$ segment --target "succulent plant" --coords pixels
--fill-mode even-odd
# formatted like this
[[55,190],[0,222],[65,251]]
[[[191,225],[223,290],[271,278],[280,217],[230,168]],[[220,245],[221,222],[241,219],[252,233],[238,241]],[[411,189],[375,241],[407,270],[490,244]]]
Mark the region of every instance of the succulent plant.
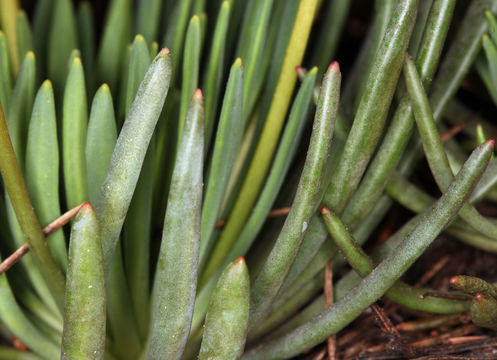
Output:
[[[451,314],[469,311],[475,324],[495,328],[497,307],[494,285],[477,278],[457,276],[450,283],[467,297],[426,297],[422,294],[444,292],[416,287],[400,279],[442,231],[475,248],[497,253],[497,222],[474,207],[482,199],[496,200],[497,163],[493,158],[494,142],[485,135],[495,133],[495,126],[481,118],[478,127],[467,125],[465,141],[443,136],[448,124],[458,123],[470,110],[454,97],[474,62],[495,103],[497,98],[496,0],[473,0],[458,12],[455,0],[375,0],[373,19],[354,64],[342,78],[337,50],[352,1],[289,0],[209,1],[110,0],[100,35],[91,3],[66,0],[38,0],[32,16],[26,16],[18,0],[0,0],[0,140],[1,202],[0,327],[3,337],[16,337],[29,348],[27,352],[0,345],[0,359],[283,359],[298,355],[340,331],[383,296],[407,308],[437,314]],[[367,253],[361,248],[395,201],[416,214],[374,251]],[[336,272],[347,263],[354,269],[333,282],[333,297],[322,295],[324,267],[328,262]],[[424,156],[441,195],[436,199],[415,165]],[[284,221],[265,221],[275,213],[286,215]],[[452,21],[454,12],[464,15],[457,23]],[[483,43],[487,60],[479,53]]]

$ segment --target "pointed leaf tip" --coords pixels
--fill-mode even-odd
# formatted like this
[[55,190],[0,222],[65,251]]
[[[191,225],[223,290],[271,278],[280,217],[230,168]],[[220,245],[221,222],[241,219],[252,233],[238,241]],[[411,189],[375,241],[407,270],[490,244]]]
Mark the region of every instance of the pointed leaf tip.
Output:
[[334,61],[330,64],[329,69],[330,70],[340,71],[340,67],[338,62],[336,61]]
[[103,83],[98,90],[99,91],[104,91],[109,92],[110,90],[109,85],[107,83]]
[[160,56],[170,56],[171,54],[170,50],[168,49],[170,48],[162,48],[160,52],[159,53]]
[[494,147],[495,145],[495,139],[490,139],[486,142],[489,146]]
[[320,212],[321,210],[321,214],[328,214],[330,213],[330,209],[326,206],[322,206]]
[[236,258],[235,261],[235,262],[240,263],[245,263],[245,260],[243,256],[240,256]]
[[450,278],[449,282],[452,286],[453,285],[457,284],[458,280],[458,276],[452,276],[454,277]]
[[84,209],[85,210],[93,210],[93,208],[92,204],[88,201],[84,202],[81,206],[80,210]]
[[42,87],[47,87],[52,88],[52,82],[48,79],[47,79],[42,83]]
[[201,89],[196,89],[193,95],[193,98],[197,100],[202,100],[203,98],[203,94]]
[[482,293],[477,293],[476,295],[475,293],[475,298],[476,300],[481,301],[485,299],[485,295]]

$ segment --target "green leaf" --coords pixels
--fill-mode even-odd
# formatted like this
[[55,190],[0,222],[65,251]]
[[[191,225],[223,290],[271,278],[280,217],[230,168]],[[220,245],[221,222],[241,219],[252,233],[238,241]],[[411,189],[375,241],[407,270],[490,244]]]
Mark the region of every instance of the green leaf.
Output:
[[386,31],[385,35],[376,54],[367,85],[360,102],[340,160],[331,177],[330,184],[324,199],[324,203],[337,214],[341,214],[346,204],[359,182],[373,153],[380,136],[397,83],[404,58],[404,54],[414,24],[417,6],[417,0],[404,0],[398,2]]
[[[468,303],[464,301],[451,300],[434,297],[423,298],[422,295],[433,290],[416,288],[397,280],[385,294],[386,297],[395,302],[414,310],[429,312],[443,313],[468,311]],[[335,243],[338,247],[346,260],[357,273],[363,278],[370,274],[374,269],[374,265],[372,259],[364,252],[360,246],[347,230],[345,226],[338,217],[324,206],[321,211],[325,223]]]
[[432,90],[430,96],[430,102],[435,120],[438,121],[441,117],[449,103],[455,94],[474,61],[481,47],[481,38],[488,28],[488,24],[484,18],[484,14],[485,10],[497,11],[497,1],[491,0],[474,0],[468,8],[450,47],[445,55],[444,60],[439,69],[437,77],[434,81]]
[[[59,150],[57,136],[57,130],[54,97],[51,81],[46,80],[42,85],[37,93],[29,126],[26,153],[26,186],[41,225],[45,226],[60,216],[59,187]],[[65,273],[67,265],[67,249],[63,231],[60,229],[52,234],[48,240],[48,245],[55,260]]]
[[209,59],[203,82],[202,88],[205,89],[205,132],[206,136],[205,143],[205,148],[209,150],[209,146],[215,125],[215,116],[217,112],[219,93],[221,89],[221,82],[223,74],[223,68],[225,56],[226,39],[229,22],[231,5],[229,1],[223,1],[218,15],[210,49]]
[[52,81],[55,89],[56,99],[61,99],[68,72],[68,61],[73,50],[78,47],[77,40],[75,16],[72,1],[68,0],[56,0],[53,6],[48,42],[48,55],[47,68],[49,77]]
[[82,63],[80,57],[75,57],[70,65],[70,70],[68,75],[64,93],[62,128],[62,146],[63,164],[64,184],[67,204],[68,208],[72,208],[88,200],[88,185],[86,167],[85,151],[88,119],[85,81]]
[[4,188],[7,192],[16,215],[21,229],[25,236],[30,249],[43,276],[59,308],[63,309],[64,285],[64,276],[51,255],[32,205],[29,199],[10,139],[5,119],[0,104],[0,150],[0,170],[3,180]]
[[[124,224],[124,262],[126,269],[126,275],[138,328],[137,330],[141,337],[145,338],[148,330],[149,316],[149,278],[150,264],[149,260],[152,214],[153,190],[153,183],[154,139],[147,153],[128,212],[127,218]],[[149,50],[143,37],[137,34],[131,48],[127,81],[127,90],[126,113],[128,112],[140,84],[150,64]]]
[[110,266],[113,254],[132,196],[151,137],[160,114],[168,91],[171,73],[170,53],[168,49],[163,49],[152,62],[142,82],[128,114],[116,144],[106,176],[97,202],[96,211],[101,226],[102,244],[107,275]]
[[497,328],[497,300],[493,297],[484,293],[477,293],[474,297],[470,307],[470,313],[471,319],[473,323],[479,326],[493,329]]
[[107,84],[103,84],[94,96],[91,108],[86,138],[85,153],[87,173],[89,200],[92,204],[96,204],[100,190],[104,180],[110,161],[111,156],[117,139],[117,134],[112,97]]
[[163,38],[162,45],[170,48],[172,52],[172,85],[176,84],[174,80],[177,77],[178,67],[181,63],[181,56],[183,52],[183,44],[185,31],[187,27],[189,16],[190,18],[190,11],[192,0],[185,0],[178,2],[174,2],[174,9],[165,9],[165,14],[170,14],[168,18],[165,34]]
[[321,4],[321,8],[326,7],[325,9],[322,9],[324,13],[322,22],[326,29],[326,31],[321,31],[316,40],[312,42],[313,51],[311,64],[316,64],[321,74],[325,72],[324,71],[332,58],[333,59],[348,15],[351,4],[351,0],[343,0],[339,1],[335,0]]
[[128,113],[136,94],[140,84],[151,62],[148,48],[144,37],[140,35],[136,35],[131,47],[129,58],[128,70],[128,74],[126,78],[126,82],[121,85],[126,86],[126,95],[125,114]]
[[4,109],[5,113],[8,113],[10,103],[10,99],[12,90],[12,80],[8,52],[7,42],[4,33],[0,30],[0,72],[2,80],[0,83],[0,102]]
[[[344,223],[354,228],[363,221],[382,195],[385,188],[394,169],[398,165],[407,143],[411,136],[414,120],[409,99],[405,92],[400,100],[384,139],[366,172],[358,188],[352,196],[341,217]],[[421,43],[416,63],[424,88],[428,91],[439,61],[452,16],[455,4],[455,0],[436,0],[433,5]]]
[[81,208],[76,216],[72,227],[69,248],[69,260],[67,277],[62,342],[61,359],[103,359],[106,335],[106,305],[104,267],[100,236],[97,218],[90,203],[85,203]]
[[[273,99],[262,134],[258,141],[258,145],[234,207],[228,219],[227,225],[223,231],[218,243],[226,250],[220,254],[221,258],[225,256],[235,241],[245,223],[256,200],[270,165],[290,102],[297,76],[294,68],[300,64],[304,54],[317,4],[317,0],[303,0],[300,4],[288,46],[286,55]],[[246,64],[245,74],[244,107],[246,102],[246,98],[251,85],[247,83],[251,78],[252,64]],[[250,39],[248,43],[254,43],[260,39]],[[245,107],[243,113],[244,118],[246,113]],[[271,2],[267,0],[266,4]]]
[[185,130],[179,146],[175,167],[172,178],[164,224],[163,234],[155,278],[155,284],[153,304],[153,327],[151,337],[149,353],[149,359],[176,359],[180,357],[184,350],[190,329],[195,299],[201,219],[203,152],[204,133],[203,114],[203,100],[201,91],[197,90],[194,94],[185,124]]
[[201,289],[198,295],[192,325],[192,333],[195,333],[198,328],[202,324],[211,294],[222,271],[228,264],[239,256],[244,256],[256,238],[265,221],[266,217],[274,203],[298,148],[305,127],[317,72],[316,67],[309,72],[296,97],[278,149],[266,183],[249,219],[242,231],[237,241],[231,249],[225,259],[219,258],[216,262],[214,259],[218,253],[217,248],[212,254],[212,260],[209,264],[210,268],[204,269],[200,283]]
[[186,35],[184,50],[184,55],[182,74],[181,95],[178,132],[178,139],[182,138],[183,127],[186,117],[188,107],[193,93],[198,86],[198,78],[200,62],[201,48],[201,29],[199,16],[194,15],[190,21]]
[[330,66],[323,80],[321,93],[316,112],[309,148],[303,170],[292,206],[276,242],[254,282],[251,291],[249,330],[259,323],[267,314],[269,307],[276,296],[284,280],[297,253],[312,216],[321,198],[324,179],[338,107],[341,77],[338,64],[334,62]]
[[2,323],[8,326],[9,330],[33,351],[46,359],[57,359],[60,355],[60,347],[56,344],[52,342],[30,322],[21,308],[16,301],[14,294],[11,289],[7,280],[6,273],[0,276],[0,297],[2,300],[0,303],[0,316]]
[[211,299],[207,313],[202,343],[198,359],[200,360],[216,358],[221,359],[239,359],[243,352],[245,343],[247,329],[249,308],[250,286],[249,274],[244,259],[241,257],[232,262],[223,272],[219,279]]
[[33,41],[35,48],[35,52],[38,57],[37,66],[37,72],[40,76],[47,73],[47,45],[50,34],[51,24],[50,25],[55,0],[38,0],[36,4],[34,11],[32,22],[33,36]]
[[488,293],[490,295],[495,298],[497,298],[497,290],[494,285],[482,279],[475,277],[462,275],[458,275],[450,278],[450,285],[456,289],[472,295],[475,295],[480,292]]
[[108,84],[111,90],[117,94],[121,65],[131,33],[131,20],[132,12],[130,0],[112,0],[109,6],[97,58],[96,70],[97,72],[97,79],[100,83],[104,82]]
[[17,14],[19,10],[19,0],[0,0],[0,21],[1,25],[6,37],[8,46],[12,73],[13,77],[16,78],[20,67],[20,62],[19,53],[17,45],[17,29],[16,24]]
[[135,20],[136,21],[135,28],[135,33],[140,34],[144,37],[146,41],[150,44],[157,39],[162,4],[162,0],[142,0],[138,4],[137,14]]
[[456,215],[486,167],[494,145],[494,141],[489,141],[475,150],[462,168],[449,188],[435,204],[423,213],[422,219],[408,237],[378,265],[374,272],[369,275],[357,286],[347,293],[342,299],[326,310],[319,316],[281,337],[258,346],[245,354],[243,360],[254,359],[263,359],[267,360],[295,355],[322,341],[348,324],[354,319],[367,307],[381,296],[408,269],[452,218]]
[[[407,87],[419,133],[422,140],[426,157],[432,173],[441,191],[445,191],[454,178],[451,168],[432,115],[427,96],[423,88],[415,67],[408,55],[405,60],[404,73]],[[474,229],[491,238],[497,239],[497,226],[479,214],[477,210],[469,204],[465,204],[461,209],[460,216]]]
[[489,33],[494,43],[497,43],[497,20],[493,14],[492,13],[492,12],[487,10],[486,12],[485,10],[485,15],[488,23],[489,29]]
[[493,41],[488,37],[485,33],[482,37],[482,42],[485,52],[488,63],[489,72],[491,81],[494,89],[497,88],[497,47]]
[[215,224],[219,216],[222,204],[235,158],[240,146],[242,135],[242,110],[243,88],[243,75],[242,62],[239,57],[231,67],[229,80],[227,84],[215,140],[214,148],[209,167],[209,172],[202,211],[202,229],[200,249],[199,267],[200,271],[204,268],[213,246]]
[[77,12],[78,41],[81,52],[82,61],[85,71],[87,90],[87,96],[89,97],[93,92],[95,84],[94,83],[94,61],[96,48],[95,41],[95,25],[93,19],[93,12],[90,2],[83,1],[79,5]]
[[397,2],[392,0],[375,0],[374,13],[375,11],[374,20],[361,48],[360,53],[355,61],[351,79],[347,83],[343,92],[344,111],[348,118],[352,120],[357,111],[359,104],[361,100],[373,68],[373,63],[380,48],[389,24],[391,22]]
[[7,115],[7,123],[9,132],[21,172],[24,172],[24,165],[27,131],[33,103],[35,90],[35,70],[36,72],[35,57],[33,52],[28,52],[25,57],[22,64],[13,90],[9,107],[9,111]]
[[33,36],[27,16],[24,11],[20,10],[17,15],[17,36],[19,56],[20,59],[24,57],[28,51],[34,50],[33,43]]

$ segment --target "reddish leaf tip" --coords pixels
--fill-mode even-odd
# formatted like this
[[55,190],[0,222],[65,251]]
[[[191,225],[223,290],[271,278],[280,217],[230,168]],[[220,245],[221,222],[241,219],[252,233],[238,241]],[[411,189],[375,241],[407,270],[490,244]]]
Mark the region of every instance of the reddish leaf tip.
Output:
[[203,96],[201,89],[196,89],[193,95],[193,97],[197,99],[201,99]]
[[494,139],[491,139],[487,140],[487,142],[490,146],[494,147],[495,145],[495,141]]
[[245,260],[243,256],[240,256],[236,258],[235,261],[236,262],[241,263],[245,263]]
[[168,49],[170,48],[162,48],[160,52],[159,51],[159,55],[161,55],[170,56],[171,54],[170,50]]
[[485,297],[486,296],[482,293],[478,293],[475,295],[475,299],[479,301],[483,300]]
[[330,213],[330,209],[326,206],[322,206],[320,212],[321,210],[321,214],[328,214]]
[[92,204],[88,201],[84,202],[81,206],[81,209],[86,209],[91,210],[89,209],[93,210],[93,208]]
[[451,285],[455,285],[458,281],[458,277],[456,276],[452,276],[454,277],[450,278],[449,282]]
[[333,61],[329,66],[329,70],[333,70],[340,71],[340,67],[338,62],[337,61]]

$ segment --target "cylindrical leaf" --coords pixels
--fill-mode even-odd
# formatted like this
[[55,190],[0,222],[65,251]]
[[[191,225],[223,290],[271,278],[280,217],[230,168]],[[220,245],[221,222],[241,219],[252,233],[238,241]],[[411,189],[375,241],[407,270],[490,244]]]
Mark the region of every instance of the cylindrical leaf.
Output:
[[198,359],[200,360],[215,359],[239,359],[243,352],[246,338],[248,319],[248,312],[250,292],[249,293],[250,283],[248,271],[244,259],[241,257],[232,262],[223,272],[220,277],[211,299],[207,313],[201,348]]
[[72,227],[69,248],[69,258],[66,287],[61,359],[103,359],[105,347],[106,330],[106,296],[103,257],[97,218],[90,203],[85,203],[77,214]]
[[201,91],[197,90],[194,94],[188,114],[184,132],[180,144],[171,183],[164,225],[161,247],[156,271],[152,318],[153,324],[149,353],[149,359],[179,359],[183,352],[189,334],[196,292],[198,259],[201,219],[202,185],[204,130],[203,119],[203,100]]
[[62,131],[63,168],[65,192],[67,204],[70,209],[88,200],[88,188],[85,153],[88,120],[85,81],[82,63],[80,57],[75,57],[71,64],[64,92]]
[[[45,226],[61,215],[59,199],[59,154],[54,97],[51,81],[46,80],[42,85],[37,93],[29,126],[26,154],[26,185],[42,227]],[[65,271],[67,264],[67,250],[63,231],[60,229],[50,235],[48,245],[56,262]]]
[[151,137],[160,114],[168,91],[171,73],[170,53],[168,49],[163,49],[157,56],[149,68],[134,100],[117,141],[105,179],[97,203],[96,210],[101,228],[103,250],[105,262],[106,274],[108,273],[115,245],[119,236],[140,171]]

